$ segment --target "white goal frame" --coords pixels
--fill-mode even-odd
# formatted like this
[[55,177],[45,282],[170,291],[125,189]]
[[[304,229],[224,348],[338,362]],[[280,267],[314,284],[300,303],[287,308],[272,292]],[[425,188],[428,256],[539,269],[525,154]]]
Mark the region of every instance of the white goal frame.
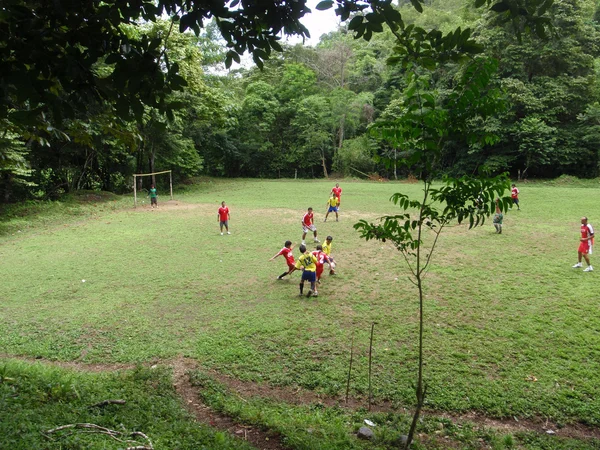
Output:
[[169,171],[164,171],[151,173],[141,174],[133,174],[133,179],[134,201],[134,207],[137,207],[137,178],[135,177],[142,177],[147,176],[158,175],[162,174],[169,173],[170,196],[170,199],[173,200],[172,176],[172,170],[167,170]]

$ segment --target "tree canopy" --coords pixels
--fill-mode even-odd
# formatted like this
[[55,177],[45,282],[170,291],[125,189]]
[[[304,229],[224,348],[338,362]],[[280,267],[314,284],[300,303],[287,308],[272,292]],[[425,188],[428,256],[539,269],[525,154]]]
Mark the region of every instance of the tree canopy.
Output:
[[[282,41],[283,34],[309,35],[303,24],[309,11],[304,1],[215,2],[199,1],[149,2],[93,1],[87,2],[10,0],[3,3],[0,16],[0,127],[1,191],[3,199],[48,198],[76,188],[105,189],[123,193],[131,188],[131,173],[156,169],[173,169],[176,180],[200,174],[220,176],[303,177],[327,176],[332,172],[355,176],[376,171],[384,177],[407,176],[408,169],[382,163],[404,157],[408,145],[374,138],[369,128],[406,116],[409,106],[404,101],[408,59],[431,71],[428,88],[437,105],[451,104],[450,93],[464,75],[464,60],[476,58],[493,68],[481,92],[507,104],[501,113],[481,114],[485,104],[471,103],[469,121],[462,130],[449,130],[439,154],[440,169],[447,174],[475,173],[482,166],[496,173],[508,170],[514,175],[553,176],[564,173],[594,177],[598,172],[597,126],[598,80],[598,17],[594,0],[470,0],[401,2],[344,0],[320,2],[318,9],[333,8],[341,19],[347,19],[339,29],[323,36],[316,47],[291,46]],[[245,52],[252,55],[256,66],[225,70]],[[498,137],[494,140],[471,139],[475,132]]]

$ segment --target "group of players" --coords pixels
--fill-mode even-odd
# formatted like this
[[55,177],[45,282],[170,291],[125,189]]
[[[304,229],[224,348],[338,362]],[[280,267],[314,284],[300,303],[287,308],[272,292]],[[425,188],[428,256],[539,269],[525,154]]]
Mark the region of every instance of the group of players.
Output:
[[[571,267],[576,268],[583,268],[582,259],[586,261],[587,267],[582,271],[587,272],[592,272],[593,268],[589,257],[592,253],[594,240],[594,231],[592,225],[588,222],[588,218],[584,216],[581,219],[581,223],[580,234],[581,232],[580,243],[578,249],[578,262]],[[493,218],[493,223],[497,233],[501,235],[502,229],[503,215],[498,205],[499,199],[496,199],[496,213]],[[519,198],[519,190],[514,183],[512,184],[511,195],[514,204],[520,211]]]
[[[302,297],[305,282],[309,281],[311,286],[306,297],[318,296],[318,290],[325,263],[329,264],[331,276],[335,274],[335,262],[331,254],[333,236],[328,236],[324,244],[320,246],[312,208],[308,208],[302,219],[302,242],[299,248],[301,255],[296,262],[292,252],[294,247],[291,241],[286,241],[283,248],[269,260],[270,261],[283,254],[288,266],[288,270],[276,278],[280,280],[297,270],[303,270],[299,288]],[[594,238],[594,231],[592,225],[588,223],[587,217],[581,217],[581,236],[578,251],[578,261],[572,268],[582,268],[582,258],[588,264],[583,272],[590,272],[594,270],[589,257],[592,253]],[[327,205],[328,209],[324,221],[325,223],[330,213],[334,211],[337,222],[339,219],[338,212],[341,201],[341,194],[342,190],[337,182],[335,186],[331,191]],[[228,226],[229,210],[224,201],[217,214],[221,229],[222,236],[224,227],[230,235]],[[502,227],[503,215],[496,200],[496,213],[493,219],[493,223],[497,233],[502,234]],[[313,232],[314,242],[318,244],[315,251],[311,252],[307,249],[305,239],[309,231]],[[520,211],[519,198],[519,190],[513,183],[511,191],[511,196],[514,204]]]
[[[286,241],[283,248],[268,261],[274,260],[278,256],[283,255],[288,266],[288,270],[277,277],[277,280],[282,280],[285,276],[290,275],[297,270],[301,270],[302,274],[299,286],[299,296],[304,296],[304,286],[307,281],[311,284],[306,296],[309,297],[318,297],[318,287],[321,283],[321,277],[324,270],[324,265],[328,264],[330,269],[329,271],[330,275],[335,275],[335,268],[336,264],[331,253],[333,237],[330,234],[325,241],[321,246],[318,236],[317,230],[314,224],[314,216],[312,208],[308,208],[301,221],[303,233],[302,238],[302,242],[299,248],[301,254],[297,261],[295,260],[292,252],[294,247],[290,240]],[[342,190],[337,182],[330,194],[330,197],[327,203],[327,212],[324,221],[326,221],[329,213],[334,212],[336,217],[336,221],[340,220],[338,214]],[[309,231],[313,232],[314,239],[314,243],[318,244],[313,252],[307,249],[305,238]]]

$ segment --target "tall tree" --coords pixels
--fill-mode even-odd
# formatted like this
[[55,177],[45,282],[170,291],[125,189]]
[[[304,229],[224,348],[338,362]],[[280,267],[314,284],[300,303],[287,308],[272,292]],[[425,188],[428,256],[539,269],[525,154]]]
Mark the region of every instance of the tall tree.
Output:
[[[520,38],[513,33],[511,28],[497,23],[498,17],[490,16],[479,32],[478,40],[486,47],[487,52],[500,60],[498,82],[506,92],[511,105],[510,110],[499,118],[503,136],[501,143],[493,150],[492,155],[507,157],[514,160],[520,172],[529,170],[530,175],[553,176],[566,171],[581,176],[593,176],[597,173],[596,162],[589,164],[590,154],[585,143],[581,139],[580,126],[577,117],[585,111],[587,106],[598,100],[598,80],[595,60],[600,54],[600,28],[592,19],[596,3],[591,0],[556,0],[548,10],[554,24],[555,36],[550,40],[541,39],[535,35],[527,34]],[[552,131],[552,140],[538,144],[547,148],[542,152],[532,152],[531,133],[526,132],[533,127],[535,122],[542,137]],[[537,154],[538,158],[531,159]]]

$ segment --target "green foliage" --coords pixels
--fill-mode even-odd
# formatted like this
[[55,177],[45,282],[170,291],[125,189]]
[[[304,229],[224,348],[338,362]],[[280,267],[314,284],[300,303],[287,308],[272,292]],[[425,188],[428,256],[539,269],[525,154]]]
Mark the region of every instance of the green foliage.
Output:
[[5,202],[11,199],[13,188],[20,186],[36,186],[30,180],[32,172],[29,166],[28,159],[29,150],[23,142],[12,132],[7,131],[0,138],[0,193]]
[[[498,82],[506,92],[511,106],[507,113],[499,116],[502,141],[492,152],[508,160],[514,159],[513,167],[529,171],[530,175],[551,176],[566,172],[587,176],[595,176],[597,167],[597,151],[589,149],[589,143],[582,139],[586,134],[577,118],[592,104],[598,100],[597,78],[594,59],[599,55],[598,38],[599,28],[589,20],[593,10],[593,2],[586,0],[571,1],[556,1],[547,10],[556,31],[551,40],[540,40],[534,35],[525,35],[517,40],[511,27],[495,27],[497,23],[492,16],[479,31],[479,41],[486,46],[486,53],[493,55],[500,61],[498,76]],[[522,139],[535,121],[540,127],[540,142],[522,144]],[[533,156],[531,152],[533,148],[544,149],[544,155]]]
[[342,147],[337,151],[334,159],[333,168],[336,172],[342,173],[345,176],[358,176],[357,171],[369,174],[375,170],[375,162],[373,158],[376,148],[376,143],[366,135],[355,138],[345,140]]
[[519,152],[526,157],[526,167],[525,171],[531,167],[548,165],[554,160],[551,156],[555,149],[556,137],[555,138],[556,128],[547,126],[542,120],[533,116],[529,116],[518,124],[518,131],[515,133],[519,140]]
[[[95,374],[75,372],[48,366],[5,359],[0,365],[0,431],[2,437],[2,447],[17,450],[32,448],[60,449],[67,448],[105,449],[120,445],[105,434],[79,429],[68,429],[49,434],[49,430],[65,425],[77,423],[90,423],[123,433],[123,439],[133,439],[127,443],[131,446],[148,444],[142,437],[130,435],[136,431],[146,434],[155,446],[171,448],[250,449],[247,444],[198,424],[183,409],[172,386],[170,374],[166,370],[141,368],[109,374]],[[125,399],[125,405],[109,405],[101,408],[90,406],[108,399]]]
[[[599,96],[594,59],[599,51],[593,1],[589,0],[550,2],[534,0],[443,2],[437,0],[402,2],[398,9],[387,2],[334,1],[321,3],[320,8],[334,8],[339,17],[349,19],[338,30],[325,36],[316,48],[280,46],[278,32],[305,34],[300,22],[308,10],[305,4],[286,5],[273,12],[271,0],[253,6],[198,2],[192,5],[166,2],[136,4],[115,12],[116,6],[95,2],[73,6],[65,17],[59,4],[12,0],[0,20],[6,44],[0,52],[10,77],[2,78],[3,130],[9,130],[28,150],[21,154],[32,177],[4,178],[4,199],[51,198],[76,189],[106,189],[121,193],[131,189],[131,173],[171,168],[177,180],[203,173],[224,176],[314,177],[330,172],[345,141],[361,138],[375,118],[393,122],[398,111],[411,110],[404,123],[390,126],[410,130],[419,120],[405,94],[406,82],[421,84],[422,93],[432,96],[438,114],[451,114],[436,168],[457,177],[484,168],[496,173],[526,169],[533,143],[521,144],[527,133],[521,126],[529,116],[542,120],[553,133],[553,150],[533,161],[527,173],[536,176],[569,173],[594,177],[598,166],[598,150],[593,146],[593,122],[578,119]],[[409,172],[390,161],[390,157],[406,158],[413,152],[408,136],[403,136],[403,149],[388,136],[373,150],[373,163],[365,160],[360,165],[388,177]],[[244,48],[250,49],[265,70],[243,69],[224,75],[221,62],[234,62]],[[554,33],[554,40],[545,42],[520,31],[528,29]],[[48,28],[50,21],[58,31],[40,42],[38,30]],[[432,72],[413,72],[418,81],[405,78],[414,63]],[[502,114],[495,108],[505,96],[512,109]],[[469,119],[453,113],[469,104]],[[498,74],[494,76],[494,55],[501,64]],[[263,92],[253,92],[254,83],[264,83]],[[317,110],[307,113],[312,101]],[[18,182],[27,179],[38,187]],[[85,20],[92,14],[98,22]],[[426,145],[435,146],[435,137]]]

